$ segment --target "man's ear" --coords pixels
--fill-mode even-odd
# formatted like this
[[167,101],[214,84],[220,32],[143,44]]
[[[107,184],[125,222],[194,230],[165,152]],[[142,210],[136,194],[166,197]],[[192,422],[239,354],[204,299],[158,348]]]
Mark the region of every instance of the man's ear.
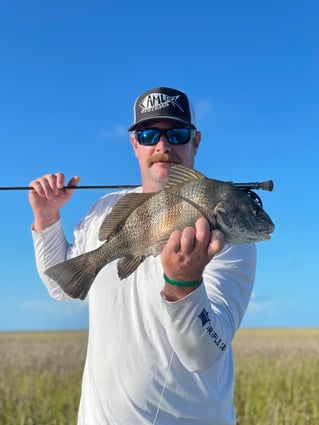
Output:
[[130,134],[131,143],[136,157],[137,157],[138,142],[136,140],[134,136],[134,134]]
[[201,141],[201,132],[197,131],[195,138],[193,140],[193,144],[196,149],[196,154],[197,152],[197,150]]

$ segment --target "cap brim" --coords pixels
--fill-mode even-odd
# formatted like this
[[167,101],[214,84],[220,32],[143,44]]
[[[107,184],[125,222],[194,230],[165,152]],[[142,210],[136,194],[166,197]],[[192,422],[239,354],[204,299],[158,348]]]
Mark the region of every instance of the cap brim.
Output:
[[181,119],[175,118],[170,117],[172,116],[160,116],[157,118],[158,117],[153,117],[148,119],[144,119],[137,122],[131,126],[128,130],[129,132],[132,131],[136,130],[139,125],[142,124],[148,124],[152,122],[152,121],[155,122],[165,120],[183,124],[188,127],[192,129],[196,129],[195,125],[192,124],[187,121]]

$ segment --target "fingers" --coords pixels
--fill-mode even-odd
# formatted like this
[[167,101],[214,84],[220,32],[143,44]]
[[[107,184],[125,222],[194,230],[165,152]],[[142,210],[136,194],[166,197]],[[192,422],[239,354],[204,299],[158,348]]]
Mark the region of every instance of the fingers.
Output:
[[[61,192],[64,187],[65,181],[65,177],[63,173],[59,172],[54,174],[47,174],[34,180],[30,184],[36,193],[41,197],[46,199],[51,200],[58,196]],[[74,176],[69,181],[68,185],[76,186],[80,179],[78,176]]]
[[207,255],[211,258],[223,249],[225,244],[224,237],[223,233],[216,229],[211,231],[210,229],[209,222],[203,218],[199,218],[195,224],[197,246],[201,249],[207,249]]
[[180,242],[180,249],[184,254],[189,255],[194,249],[196,241],[196,230],[192,227],[186,227],[182,232]]
[[195,227],[187,227],[181,231],[177,230],[172,233],[167,243],[171,251],[175,253],[179,253],[187,256],[191,254],[197,255],[205,255],[210,258],[211,258],[217,253],[222,250],[225,244],[223,234],[218,230],[211,231],[208,221],[203,218],[196,220]]
[[196,221],[194,227],[186,227],[181,231],[177,230],[172,233],[162,251],[161,258],[163,269],[166,275],[173,279],[183,281],[194,281],[201,277],[206,266],[211,260],[224,246],[224,235],[218,230],[211,231],[209,223],[206,219],[201,218]]
[[63,188],[64,182],[64,177],[63,173],[57,173],[55,174],[47,174],[34,180],[30,184],[36,193],[41,197],[49,199],[52,199],[53,197],[58,195],[60,189]]
[[195,229],[191,227],[187,227],[182,231],[177,230],[172,233],[169,238],[168,243],[169,244],[172,251],[176,253],[181,252],[188,254],[192,252],[194,248],[195,238]]

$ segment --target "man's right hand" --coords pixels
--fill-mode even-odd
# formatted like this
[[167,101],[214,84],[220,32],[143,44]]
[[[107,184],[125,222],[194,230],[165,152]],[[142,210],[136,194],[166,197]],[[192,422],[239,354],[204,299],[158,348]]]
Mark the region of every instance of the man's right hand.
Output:
[[[65,177],[63,173],[58,173],[54,174],[47,174],[30,182],[30,186],[34,189],[29,191],[29,201],[34,213],[34,220],[33,229],[36,231],[41,231],[58,221],[60,217],[59,211],[71,197],[73,193],[73,189],[64,189],[65,181]],[[66,186],[73,186],[78,184],[80,179],[78,176],[73,176]]]

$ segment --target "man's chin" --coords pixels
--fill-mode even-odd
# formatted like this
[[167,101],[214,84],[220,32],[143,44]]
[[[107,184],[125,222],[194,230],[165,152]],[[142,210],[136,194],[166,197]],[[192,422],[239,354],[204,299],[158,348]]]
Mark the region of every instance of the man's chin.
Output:
[[155,181],[160,182],[166,183],[168,180],[169,176],[169,172],[170,166],[174,163],[166,162],[154,162],[150,167],[150,172],[153,177],[152,179]]
[[169,177],[170,171],[171,166],[178,163],[174,162],[162,161],[164,162],[158,161],[160,162],[155,162],[151,165],[150,169],[152,174],[157,177],[157,179],[161,180],[165,180],[167,182]]

